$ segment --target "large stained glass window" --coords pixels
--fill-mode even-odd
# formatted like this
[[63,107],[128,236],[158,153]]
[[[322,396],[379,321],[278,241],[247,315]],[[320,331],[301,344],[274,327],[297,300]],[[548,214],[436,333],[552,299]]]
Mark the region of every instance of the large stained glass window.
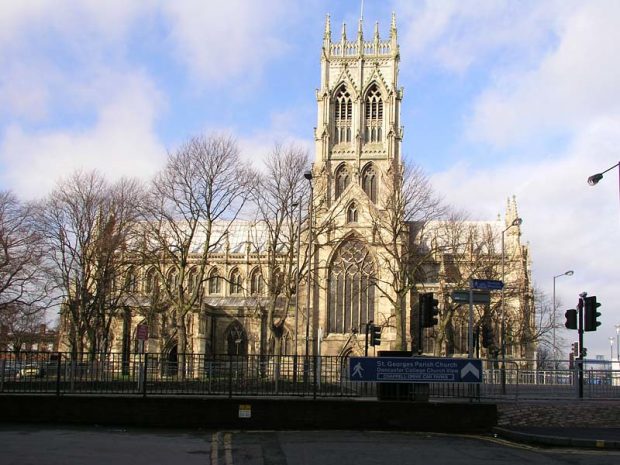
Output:
[[374,319],[375,297],[374,262],[367,248],[360,240],[351,239],[341,244],[332,261],[329,272],[329,290],[328,333],[349,333],[354,328],[358,330],[369,321]]

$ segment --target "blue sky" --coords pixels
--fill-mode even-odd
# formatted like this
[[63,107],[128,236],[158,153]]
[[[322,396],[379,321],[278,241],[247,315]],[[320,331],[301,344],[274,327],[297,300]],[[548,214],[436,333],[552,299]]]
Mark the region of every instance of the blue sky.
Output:
[[[617,240],[620,224],[617,171],[611,171],[597,187],[587,186],[585,178],[614,164],[620,159],[620,67],[616,49],[620,39],[620,3],[613,0],[390,0],[364,1],[365,34],[370,37],[377,20],[383,37],[387,35],[392,11],[396,12],[401,52],[400,84],[406,91],[401,115],[405,128],[404,154],[427,170],[435,187],[451,205],[468,210],[473,219],[493,219],[504,210],[507,197],[517,195],[524,235],[532,249],[534,280],[550,295],[553,276],[574,268],[575,275],[557,280],[560,310],[574,305],[579,291],[597,294],[602,303],[603,327],[585,338],[591,354],[609,355],[608,337],[615,335],[614,325],[620,323],[620,299]],[[293,141],[312,149],[313,128],[316,123],[315,89],[319,84],[319,61],[325,14],[331,13],[333,37],[338,37],[344,20],[352,38],[360,12],[360,0],[328,0],[128,1],[23,0],[0,3],[0,187],[12,189],[25,199],[43,196],[59,177],[78,167],[98,169],[110,176],[133,175],[148,179],[162,164],[167,153],[192,134],[215,130],[230,132],[240,141],[245,157],[258,163],[275,141]],[[576,335],[565,333],[567,350]]]

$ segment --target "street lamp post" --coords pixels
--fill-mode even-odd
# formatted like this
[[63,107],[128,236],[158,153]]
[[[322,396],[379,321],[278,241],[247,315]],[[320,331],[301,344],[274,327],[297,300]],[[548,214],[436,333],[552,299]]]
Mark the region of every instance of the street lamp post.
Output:
[[299,207],[298,216],[296,254],[296,279],[294,312],[295,318],[294,354],[294,381],[297,381],[297,371],[298,349],[298,325],[299,303],[300,268],[300,247],[302,211],[302,200],[300,196],[298,202],[293,202],[292,207],[294,208]]
[[[620,166],[620,162],[619,162],[604,171],[590,176],[587,181],[589,185],[593,186],[603,179],[603,175],[609,171],[615,168]],[[619,170],[619,200],[620,198],[620,168]]]
[[[505,328],[505,310],[504,293],[505,285],[503,285],[501,291],[501,344],[502,366],[501,376],[502,390],[502,394],[506,394],[506,346],[505,341],[506,337]],[[505,233],[512,227],[519,227],[522,223],[522,218],[515,218],[509,226],[502,231],[501,244],[501,270],[502,282],[505,282]]]
[[305,349],[306,365],[308,361],[309,349],[310,317],[311,293],[311,266],[313,242],[312,218],[313,212],[313,185],[312,181],[313,177],[312,172],[309,170],[304,173],[304,178],[309,181],[310,190],[310,194],[308,212],[308,239],[307,262],[308,269],[307,272],[306,307],[306,322],[305,335],[306,339],[305,344]]
[[557,275],[553,277],[553,300],[552,331],[552,347],[554,359],[554,368],[557,369],[558,367],[557,362],[557,358],[556,331],[556,318],[557,314],[556,293],[556,278],[564,276],[571,276],[575,273],[572,269],[564,273]]
[[620,361],[620,324],[616,324],[615,326],[616,332],[616,353],[617,357],[616,358],[619,363]]

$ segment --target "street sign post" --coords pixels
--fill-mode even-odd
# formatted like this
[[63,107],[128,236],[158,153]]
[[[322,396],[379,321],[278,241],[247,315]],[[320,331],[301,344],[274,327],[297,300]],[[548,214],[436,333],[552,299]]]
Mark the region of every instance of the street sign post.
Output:
[[478,359],[415,357],[408,358],[400,357],[351,357],[349,363],[349,380],[354,381],[374,381],[384,383],[428,383],[432,382],[465,383],[482,383],[482,362]]
[[[469,303],[469,299],[470,295],[469,290],[453,290],[451,296],[454,303]],[[490,304],[490,293],[487,291],[474,291],[473,294],[473,304]]]
[[494,280],[472,279],[472,288],[476,289],[487,290],[501,290],[504,286],[503,281],[499,280]]

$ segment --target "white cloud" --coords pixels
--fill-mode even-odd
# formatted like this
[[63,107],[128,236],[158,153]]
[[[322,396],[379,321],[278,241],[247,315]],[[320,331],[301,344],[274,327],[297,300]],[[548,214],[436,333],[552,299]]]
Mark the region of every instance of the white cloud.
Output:
[[445,69],[459,73],[464,72],[473,64],[482,62],[491,54],[504,50],[511,50],[503,59],[512,58],[529,59],[539,51],[538,46],[549,40],[549,25],[559,21],[574,2],[570,0],[541,2],[537,1],[487,0],[456,0],[411,2],[406,1],[395,1],[395,8],[399,16],[399,27],[402,32],[400,40],[404,63],[410,62],[408,66],[416,66],[421,59],[427,65],[433,62]]
[[14,125],[5,130],[0,147],[0,161],[5,167],[1,175],[3,185],[11,188],[23,197],[32,198],[43,195],[50,190],[56,180],[77,168],[98,170],[112,178],[123,176],[150,177],[163,163],[166,152],[159,142],[153,130],[153,125],[158,109],[162,104],[160,95],[148,79],[141,75],[117,75],[109,74],[99,84],[98,89],[90,89],[94,94],[101,93],[101,100],[95,125],[82,130],[63,129],[44,131],[33,131]]
[[570,269],[575,270],[575,275],[558,287],[558,296],[566,308],[574,306],[579,292],[587,291],[598,296],[603,305],[603,327],[596,333],[590,333],[587,338],[591,354],[604,354],[607,333],[612,325],[620,322],[613,303],[620,301],[620,290],[616,284],[620,279],[620,250],[617,246],[620,213],[618,172],[615,168],[594,188],[585,182],[588,176],[614,165],[618,159],[617,148],[620,144],[620,120],[603,118],[591,122],[577,136],[566,152],[540,157],[535,161],[489,167],[482,169],[462,164],[432,176],[435,188],[444,194],[449,203],[471,212],[478,219],[494,218],[497,213],[503,213],[506,197],[516,193],[520,216],[525,220],[522,227],[525,240],[531,243],[534,279],[550,296],[553,276]]
[[531,137],[539,136],[550,130],[557,132],[577,130],[591,119],[606,115],[620,116],[620,94],[617,89],[620,78],[620,63],[617,59],[617,45],[620,41],[620,30],[617,26],[620,15],[620,3],[613,1],[584,2],[558,25],[559,44],[531,70],[518,72],[514,70],[497,70],[498,75],[494,85],[483,93],[476,105],[470,129],[470,135],[477,139],[501,146]]
[[169,36],[173,43],[178,58],[200,80],[223,82],[232,77],[248,77],[265,67],[270,58],[283,52],[287,46],[277,35],[279,22],[288,19],[285,9],[287,2],[283,0],[268,0],[259,2],[239,0],[229,0],[225,2],[207,2],[192,0],[180,0],[173,2],[163,2],[161,7],[170,26]]

